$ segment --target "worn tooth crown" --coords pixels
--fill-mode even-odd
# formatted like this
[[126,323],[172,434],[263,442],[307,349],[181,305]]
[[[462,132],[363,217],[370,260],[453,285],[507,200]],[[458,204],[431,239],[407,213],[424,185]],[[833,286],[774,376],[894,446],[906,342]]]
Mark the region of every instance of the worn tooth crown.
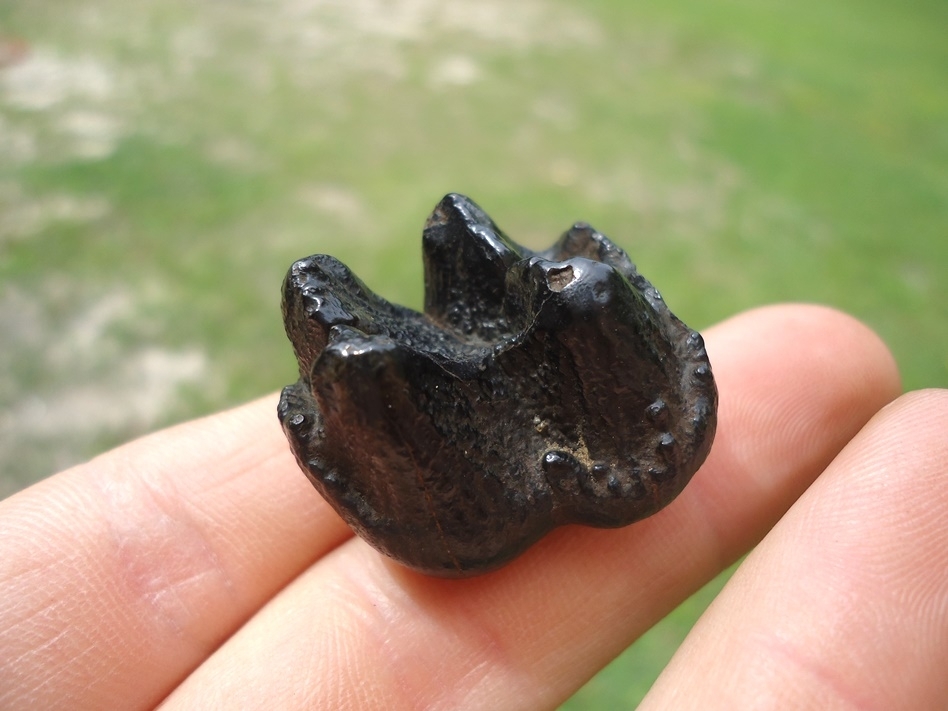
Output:
[[623,526],[657,512],[681,491],[708,454],[715,431],[717,392],[701,336],[680,322],[620,248],[585,223],[577,223],[550,249],[536,253],[514,243],[472,200],[454,193],[442,199],[425,226],[423,241],[426,292],[424,314],[390,303],[374,294],[335,258],[320,254],[295,262],[284,281],[283,318],[300,365],[300,380],[283,390],[278,413],[296,459],[319,491],[358,534],[379,550],[410,567],[438,576],[461,577],[491,570],[514,558],[555,526],[570,523],[606,527]]

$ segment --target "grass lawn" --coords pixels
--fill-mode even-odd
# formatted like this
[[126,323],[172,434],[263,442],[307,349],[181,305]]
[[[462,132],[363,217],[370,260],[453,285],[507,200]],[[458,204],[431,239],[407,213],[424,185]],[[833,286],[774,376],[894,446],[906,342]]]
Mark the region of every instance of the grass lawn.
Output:
[[[79,2],[0,3],[0,384],[0,496],[142,432],[252,398],[295,380],[296,367],[279,318],[279,282],[292,259],[320,251],[338,256],[378,293],[410,306],[422,305],[420,231],[428,213],[446,191],[461,191],[476,199],[515,240],[545,247],[576,219],[589,221],[624,247],[681,318],[698,329],[754,305],[783,300],[819,301],[852,312],[880,332],[898,356],[907,389],[948,383],[948,4],[940,0],[662,2],[502,0],[249,0],[243,3],[94,0]],[[563,706],[570,710],[633,707],[721,583],[722,577],[676,611]]]

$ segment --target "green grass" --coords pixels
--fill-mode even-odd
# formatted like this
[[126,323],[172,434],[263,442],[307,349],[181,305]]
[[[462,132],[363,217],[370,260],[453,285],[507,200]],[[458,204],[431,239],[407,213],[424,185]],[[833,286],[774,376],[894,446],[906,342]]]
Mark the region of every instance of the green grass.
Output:
[[[279,320],[279,283],[291,260],[316,251],[338,255],[381,295],[417,307],[422,303],[420,228],[431,207],[448,191],[464,191],[481,203],[514,238],[536,247],[549,243],[576,219],[587,219],[622,245],[685,321],[701,328],[744,308],[780,300],[817,301],[848,310],[882,333],[900,361],[906,388],[948,384],[948,5],[940,0],[890,3],[881,0],[670,2],[523,3],[539,12],[525,21],[501,2],[489,3],[504,23],[456,25],[435,16],[435,28],[392,37],[361,26],[359,18],[340,9],[320,16],[283,16],[255,4],[95,0],[77,6],[34,0],[0,6],[0,48],[21,37],[31,53],[0,73],[0,185],[0,318],[7,342],[0,358],[0,406],[11,412],[63,405],[63,392],[125,396],[138,371],[122,375],[122,365],[159,347],[176,362],[196,351],[206,359],[201,377],[180,376],[164,406],[146,415],[77,432],[0,431],[0,458],[8,491],[147,429],[249,399],[293,380],[295,366]],[[633,706],[722,581],[718,580],[673,614],[564,706],[572,710]],[[59,85],[46,74],[46,105],[39,108],[8,82],[20,68],[41,59],[68,73]],[[82,327],[98,334],[95,347],[84,345]]]

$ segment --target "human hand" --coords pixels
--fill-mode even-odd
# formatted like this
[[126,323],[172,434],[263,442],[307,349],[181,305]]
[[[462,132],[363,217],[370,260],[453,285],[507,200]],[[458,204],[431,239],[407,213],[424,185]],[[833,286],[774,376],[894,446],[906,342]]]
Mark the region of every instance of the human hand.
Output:
[[948,519],[948,492],[939,477],[948,461],[948,398],[944,392],[909,395],[867,421],[898,393],[898,379],[891,357],[875,336],[848,317],[818,307],[782,306],[742,314],[704,333],[720,391],[719,431],[710,457],[678,500],[650,519],[621,530],[560,528],[500,571],[467,580],[436,580],[405,570],[354,537],[298,470],[276,421],[274,397],[146,437],[38,484],[0,504],[0,709],[72,709],[162,708],[319,709],[534,709],[554,707],[684,598],[764,538],[702,620],[644,704],[653,708],[832,707],[925,708],[947,695],[943,663],[948,656],[948,555],[943,522]]

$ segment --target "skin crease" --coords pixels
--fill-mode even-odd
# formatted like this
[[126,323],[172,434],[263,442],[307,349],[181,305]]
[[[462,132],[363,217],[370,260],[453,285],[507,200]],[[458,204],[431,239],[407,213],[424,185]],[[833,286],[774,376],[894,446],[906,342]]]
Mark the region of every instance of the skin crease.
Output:
[[[848,317],[825,308],[793,305],[750,311],[704,332],[721,394],[718,435],[709,460],[680,497],[663,512],[637,525],[609,531],[570,527],[557,530],[512,564],[486,576],[460,581],[430,579],[398,567],[352,536],[300,473],[277,426],[273,397],[140,440],[0,501],[0,709],[203,708],[552,709],[653,623],[774,528],[712,609],[682,653],[695,649],[686,665],[675,661],[653,691],[655,708],[688,708],[687,703],[664,705],[662,693],[720,701],[722,683],[731,691],[753,679],[772,698],[806,706],[830,688],[848,702],[847,684],[865,676],[892,693],[937,687],[930,660],[945,659],[945,588],[934,570],[920,584],[909,558],[937,562],[945,547],[935,523],[945,519],[946,502],[936,494],[936,475],[944,470],[945,394],[907,396],[877,416],[861,436],[867,421],[899,392],[897,371],[887,350],[868,329]],[[863,510],[842,484],[887,458],[923,457],[929,453],[912,510],[924,512],[919,536],[910,516],[893,514],[908,485],[870,487],[865,498],[876,499],[871,542],[887,541],[899,566],[863,565],[880,559],[842,535]],[[770,607],[749,616],[758,591],[775,591],[761,603],[773,604],[782,587],[803,586],[805,574],[788,575],[784,562],[808,555],[828,582],[803,590],[822,605],[796,603],[801,621],[808,609],[833,618],[832,634],[789,637]],[[846,602],[864,600],[878,636],[891,639],[900,662],[878,651],[844,646],[847,629],[869,635]],[[912,447],[896,449],[892,429],[940,417],[940,430],[912,429]],[[823,515],[841,550],[829,562],[818,559],[826,534],[810,540]],[[747,665],[748,650],[760,656],[773,649],[774,664]],[[748,625],[745,645],[716,634]],[[928,656],[906,652],[905,641],[923,640]],[[835,609],[824,591],[837,591]],[[877,445],[888,433],[890,448]]]

